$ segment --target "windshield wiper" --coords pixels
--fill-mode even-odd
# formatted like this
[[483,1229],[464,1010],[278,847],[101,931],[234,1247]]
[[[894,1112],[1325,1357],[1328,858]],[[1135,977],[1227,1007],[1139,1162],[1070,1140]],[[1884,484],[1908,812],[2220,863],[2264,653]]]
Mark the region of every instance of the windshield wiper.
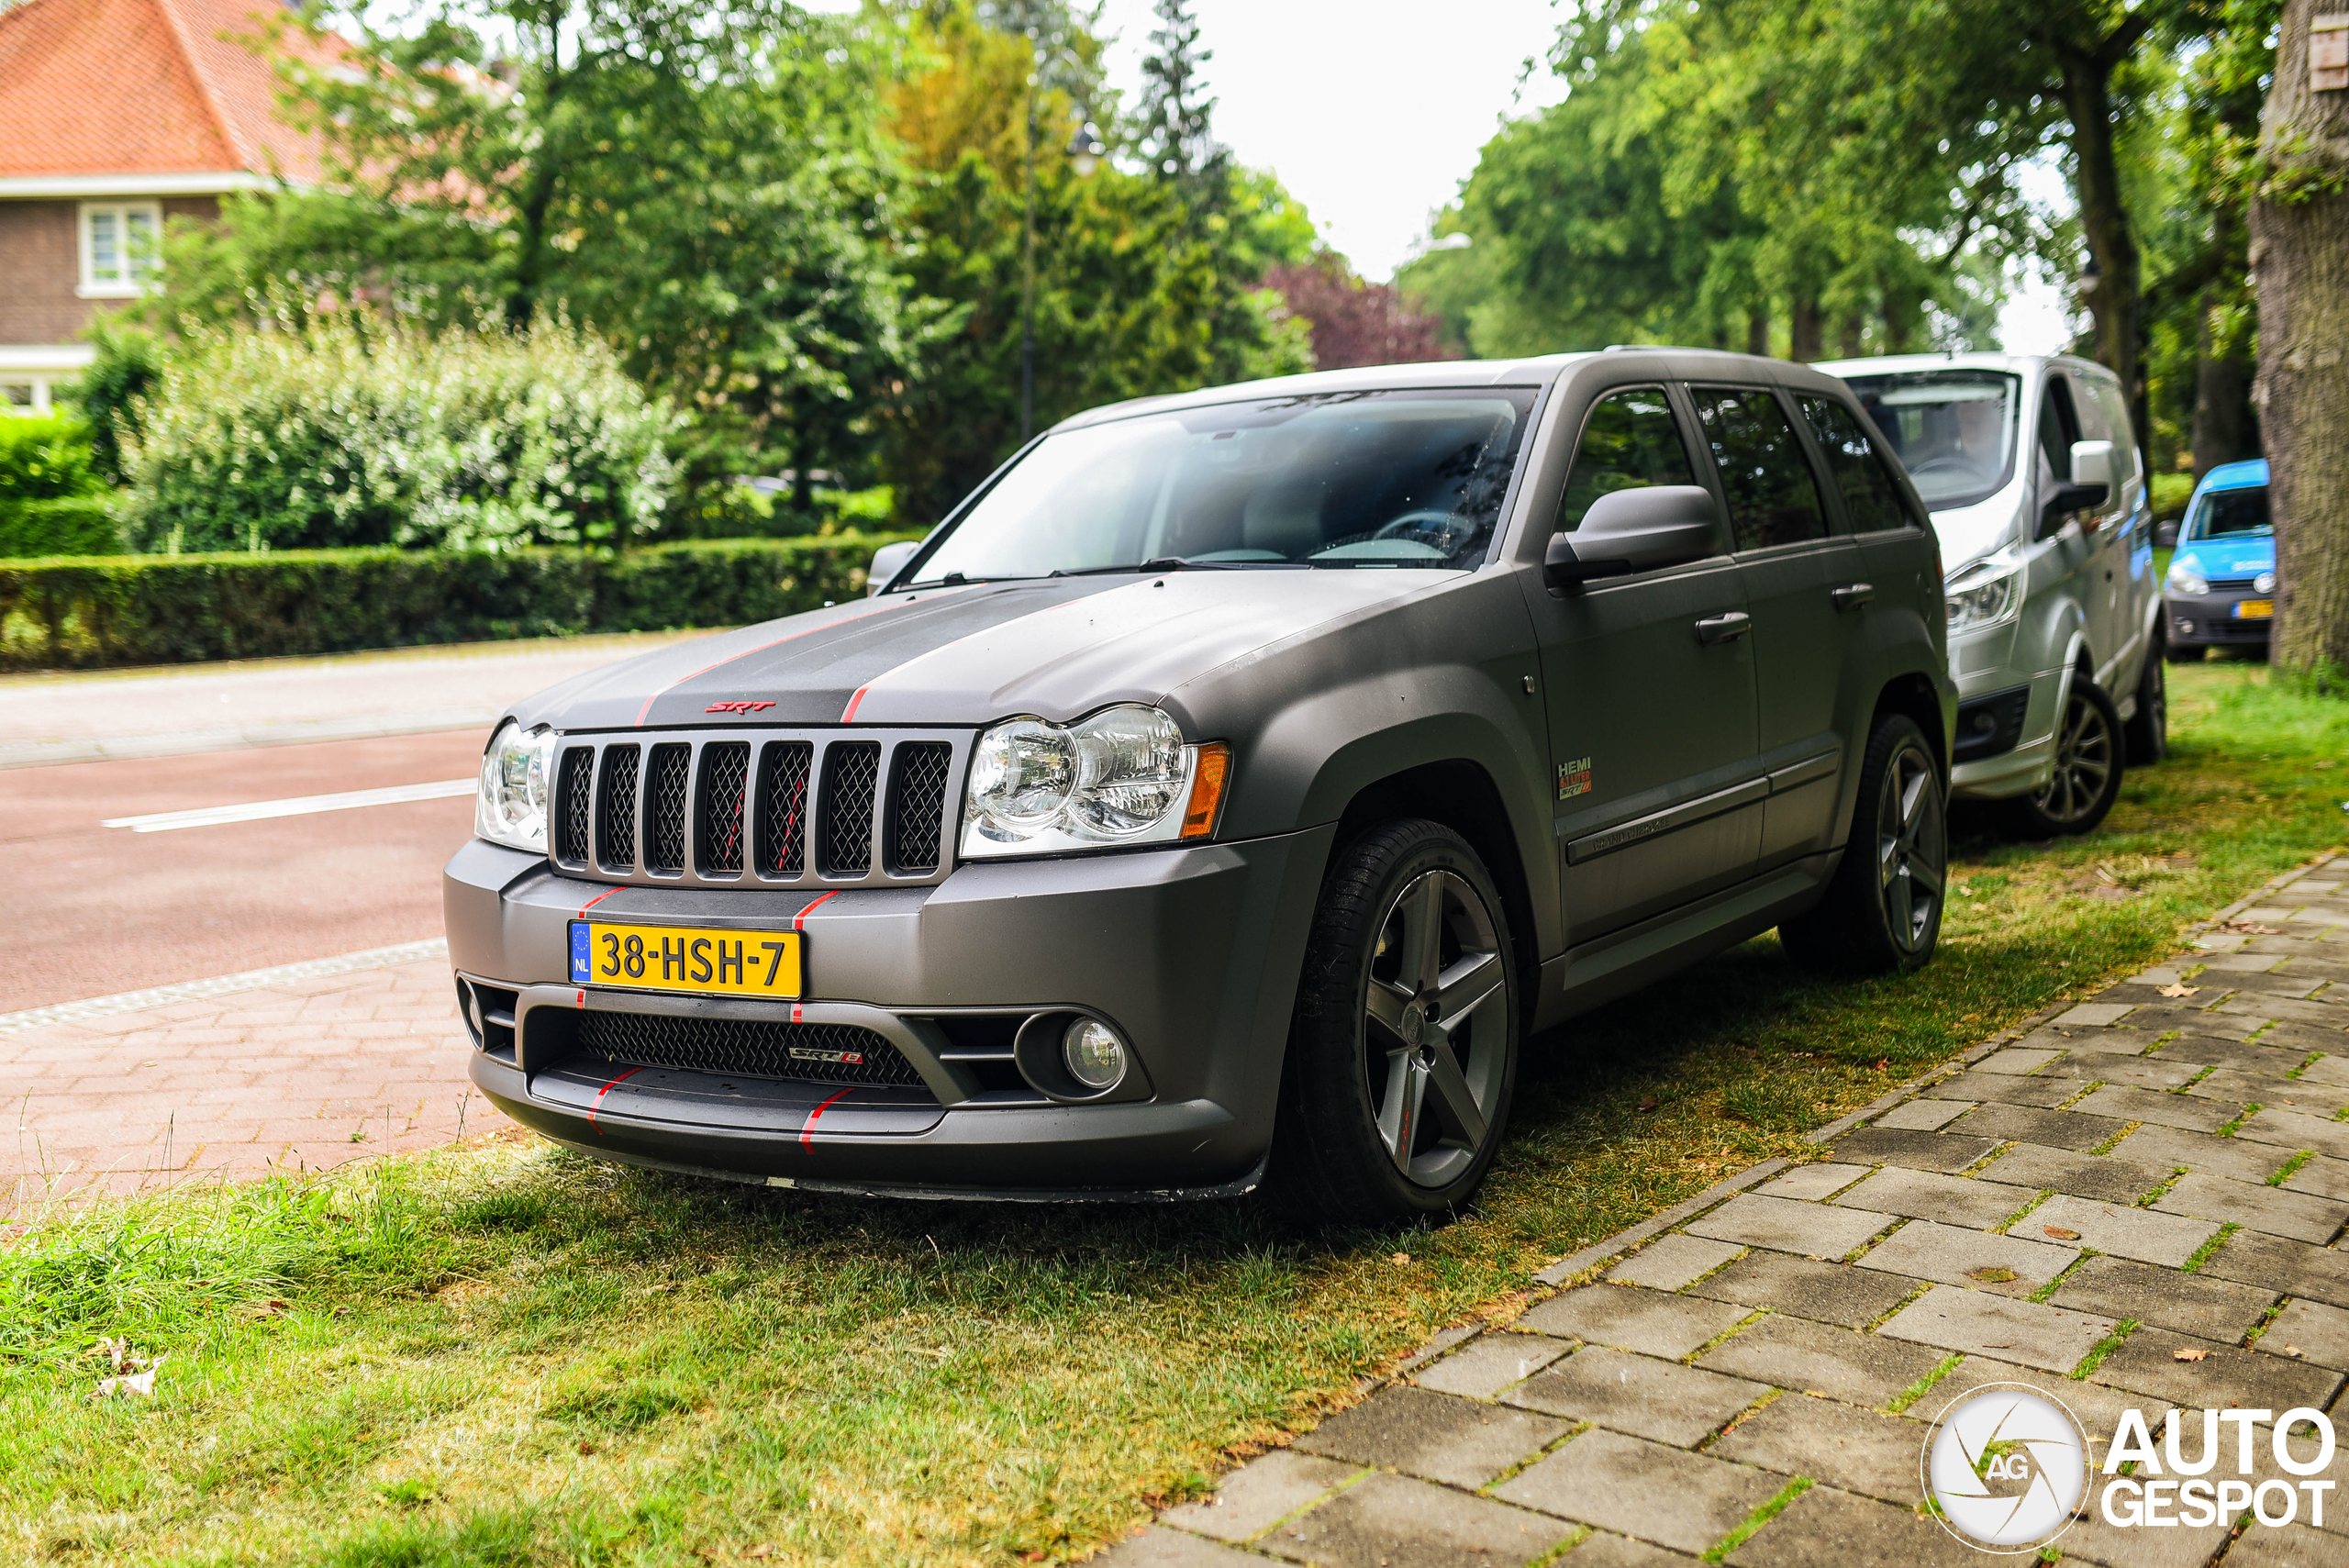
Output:
[[1077,569],[1056,569],[1046,575],[1056,578],[1116,573],[1132,573],[1137,574],[1184,570],[1237,570],[1241,563],[1222,562],[1197,561],[1176,557],[1160,557],[1135,564],[1125,564]]

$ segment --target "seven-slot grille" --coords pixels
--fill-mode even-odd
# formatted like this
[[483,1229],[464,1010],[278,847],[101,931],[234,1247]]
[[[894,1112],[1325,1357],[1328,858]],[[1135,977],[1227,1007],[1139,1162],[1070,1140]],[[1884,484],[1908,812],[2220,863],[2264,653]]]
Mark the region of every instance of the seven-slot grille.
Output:
[[915,884],[935,881],[950,868],[959,774],[969,739],[938,740],[938,732],[826,731],[797,735],[735,728],[710,734],[638,733],[628,740],[566,736],[557,763],[551,856],[564,870],[613,881],[695,885]]

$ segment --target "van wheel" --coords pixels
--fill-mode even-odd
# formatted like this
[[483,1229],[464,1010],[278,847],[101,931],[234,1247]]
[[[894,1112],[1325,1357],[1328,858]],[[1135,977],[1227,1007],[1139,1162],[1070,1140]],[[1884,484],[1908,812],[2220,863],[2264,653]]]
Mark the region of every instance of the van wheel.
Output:
[[2129,767],[2150,765],[2163,761],[2166,755],[2165,646],[2157,646],[2146,653],[2136,695],[2135,715],[2125,725],[2126,761]]
[[1517,1062],[1519,1013],[1510,938],[1501,900],[1480,858],[1460,836],[1432,820],[1408,819],[1378,827],[1342,847],[1332,860],[1313,919],[1286,1061],[1268,1189],[1282,1207],[1311,1220],[1386,1226],[1447,1214],[1468,1201],[1490,1168],[1509,1109]]
[[1850,839],[1824,897],[1814,908],[1779,927],[1782,943],[1795,962],[1822,972],[1873,973],[1907,973],[1921,966],[1932,957],[1942,919],[1947,869],[1945,807],[1938,762],[1920,728],[1906,716],[1892,715],[1877,719],[1864,760]]
[[2013,802],[2010,807],[2017,828],[2028,838],[2086,834],[2099,826],[2118,798],[2121,784],[2122,727],[2111,698],[2083,672],[2075,675],[2056,737],[2056,757],[2048,781],[2036,792]]

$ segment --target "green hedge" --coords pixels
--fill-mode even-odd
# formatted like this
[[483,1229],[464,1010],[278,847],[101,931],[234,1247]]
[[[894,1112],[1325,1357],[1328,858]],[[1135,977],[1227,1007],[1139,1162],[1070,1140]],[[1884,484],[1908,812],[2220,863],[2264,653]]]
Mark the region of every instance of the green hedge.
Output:
[[60,498],[12,502],[0,499],[0,558],[108,555],[122,550],[124,541],[113,498],[107,495],[83,495]]
[[838,535],[785,539],[699,541],[623,551],[551,548],[488,554],[440,553],[385,549],[170,556],[92,557],[0,562],[0,662],[17,669],[145,664],[292,655],[540,636],[740,625],[769,619],[862,595],[871,551],[908,534]]

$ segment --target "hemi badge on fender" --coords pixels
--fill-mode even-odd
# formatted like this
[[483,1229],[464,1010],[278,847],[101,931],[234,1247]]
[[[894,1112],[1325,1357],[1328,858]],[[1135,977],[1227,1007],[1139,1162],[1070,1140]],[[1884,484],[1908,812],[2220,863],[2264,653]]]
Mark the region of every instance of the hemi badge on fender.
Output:
[[1559,764],[1557,771],[1557,799],[1564,800],[1588,793],[1593,789],[1591,759],[1586,756]]

